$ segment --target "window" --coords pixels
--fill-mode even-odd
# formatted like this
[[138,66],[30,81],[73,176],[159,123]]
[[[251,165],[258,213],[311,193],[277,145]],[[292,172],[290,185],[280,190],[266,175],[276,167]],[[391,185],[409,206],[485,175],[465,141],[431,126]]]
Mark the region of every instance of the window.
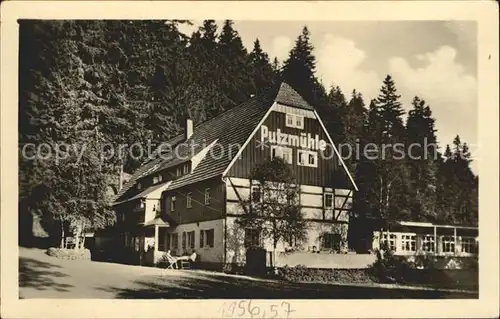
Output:
[[271,146],[271,159],[275,157],[280,157],[286,162],[289,164],[293,164],[293,152],[291,148],[278,146]]
[[172,212],[174,212],[176,208],[176,198],[177,197],[173,196],[171,198],[171,203],[170,208]]
[[155,176],[153,178],[153,184],[159,183],[158,182],[158,178],[159,177]]
[[185,251],[186,247],[186,232],[183,232],[182,235],[182,247]]
[[327,208],[333,208],[334,201],[334,197],[333,193],[326,193],[325,191],[324,198],[324,207]]
[[140,190],[142,187],[141,183],[138,183],[137,185],[137,189]]
[[183,174],[188,174],[190,169],[190,167],[189,162],[187,165],[186,163],[183,167]]
[[341,238],[340,234],[330,233],[324,233],[322,237],[322,248],[327,249],[340,250],[340,244]]
[[442,249],[444,253],[454,253],[455,251],[455,244],[454,237],[452,236],[443,236],[442,239]]
[[174,233],[170,236],[172,236],[171,245],[172,243],[171,248],[174,249],[178,249],[178,234],[176,233]]
[[192,249],[194,249],[195,245],[195,232],[193,231],[187,233],[187,246]]
[[182,175],[182,167],[177,167],[176,172],[176,176],[178,177]]
[[286,114],[286,126],[295,128],[302,129],[304,128],[304,117],[299,115],[291,114]]
[[214,247],[214,229],[210,229],[205,231],[206,242],[206,246],[208,246],[212,248]]
[[161,251],[166,251],[166,230],[164,227],[160,227],[158,230],[158,250]]
[[402,235],[401,242],[401,249],[404,251],[416,251],[416,235]]
[[317,153],[315,152],[309,152],[308,155],[308,165],[313,167],[317,167]]
[[188,208],[192,208],[192,194],[190,191],[188,194],[187,192],[186,199],[186,207]]
[[209,205],[210,203],[210,189],[208,188],[206,189],[205,190],[205,194],[204,192],[205,198],[204,197],[205,202],[205,205]]
[[461,252],[468,253],[475,253],[477,252],[476,247],[476,239],[472,237],[462,237],[461,248]]
[[257,203],[261,201],[261,191],[260,186],[256,185],[258,186],[252,186],[252,190],[251,197],[252,202],[253,202]]
[[387,246],[390,250],[395,251],[396,249],[396,235],[394,234],[389,234],[389,237],[388,235],[385,231],[381,236],[380,244],[383,245],[387,245]]
[[135,247],[135,251],[137,251],[137,253],[140,249],[140,238],[138,237],[134,237],[134,241],[135,245],[134,245]]
[[295,126],[298,128],[303,129],[303,117],[301,116],[296,115],[295,118]]
[[205,231],[204,230],[200,230],[200,236],[199,243],[199,247],[202,248],[204,247],[204,235]]
[[246,229],[245,232],[245,237],[244,241],[245,243],[245,247],[260,247],[260,234],[259,230],[255,229]]
[[161,182],[163,178],[163,177],[160,173],[158,176],[158,181]]
[[171,249],[172,245],[172,236],[175,234],[166,233],[166,242],[165,244],[166,250]]
[[318,153],[314,151],[302,150],[298,150],[298,159],[297,161],[299,166],[317,167],[318,165]]
[[435,250],[434,236],[428,235],[427,235],[422,238],[422,250],[426,252],[434,252]]

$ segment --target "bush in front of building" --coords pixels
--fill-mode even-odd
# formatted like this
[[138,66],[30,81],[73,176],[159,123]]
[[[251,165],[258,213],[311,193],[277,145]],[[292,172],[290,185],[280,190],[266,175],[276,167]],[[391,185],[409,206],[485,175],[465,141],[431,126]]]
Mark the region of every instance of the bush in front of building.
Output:
[[302,265],[298,265],[294,267],[290,267],[286,266],[279,268],[277,274],[278,278],[289,281],[296,282],[323,283],[369,283],[373,281],[370,275],[366,269],[328,269],[308,268]]
[[78,260],[91,260],[91,253],[89,249],[74,249],[58,248],[50,247],[46,252],[47,255],[61,259]]
[[393,251],[386,246],[383,245],[381,248],[375,251],[377,257],[376,261],[372,264],[368,270],[369,272],[376,281],[386,283],[394,283],[396,282],[401,283],[405,282],[404,278],[410,269],[415,269],[417,265],[413,262],[410,262],[404,257],[395,256]]

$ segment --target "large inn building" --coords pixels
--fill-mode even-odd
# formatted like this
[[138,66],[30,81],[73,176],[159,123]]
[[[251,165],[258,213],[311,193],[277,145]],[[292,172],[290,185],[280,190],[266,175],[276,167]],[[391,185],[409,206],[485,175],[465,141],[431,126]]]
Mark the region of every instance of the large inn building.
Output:
[[[271,244],[261,239],[258,233],[240,228],[235,221],[243,213],[242,202],[260,189],[255,181],[249,180],[250,171],[255,165],[279,155],[293,167],[297,183],[300,184],[299,202],[304,218],[308,220],[308,237],[295,254],[306,256],[304,260],[298,257],[296,262],[308,265],[308,261],[322,263],[313,251],[334,252],[346,252],[350,210],[353,194],[357,187],[355,181],[340,157],[323,123],[314,108],[285,82],[264,94],[258,95],[210,120],[196,126],[188,119],[184,133],[167,142],[157,150],[155,155],[141,166],[119,192],[113,204],[117,214],[119,235],[115,239],[129,254],[134,263],[153,264],[169,249],[174,255],[189,254],[194,251],[198,254],[200,264],[219,270],[225,265],[244,265],[246,248],[257,244],[271,251]],[[422,250],[423,241],[416,232],[408,232],[409,249]],[[432,240],[438,254],[439,237],[434,228],[430,228],[425,234],[433,234]],[[395,247],[406,248],[406,243],[398,242],[392,233],[388,238]],[[287,243],[279,243],[276,251],[284,251],[289,248]],[[457,243],[457,229],[445,238],[453,237]],[[381,233],[374,246],[388,234]]]

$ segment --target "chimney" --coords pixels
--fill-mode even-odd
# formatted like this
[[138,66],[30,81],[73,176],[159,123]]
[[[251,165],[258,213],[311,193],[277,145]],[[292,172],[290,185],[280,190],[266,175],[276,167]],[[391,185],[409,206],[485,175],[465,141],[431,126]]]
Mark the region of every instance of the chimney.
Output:
[[193,121],[191,119],[187,118],[186,120],[185,133],[185,140],[187,140],[192,136],[193,132]]

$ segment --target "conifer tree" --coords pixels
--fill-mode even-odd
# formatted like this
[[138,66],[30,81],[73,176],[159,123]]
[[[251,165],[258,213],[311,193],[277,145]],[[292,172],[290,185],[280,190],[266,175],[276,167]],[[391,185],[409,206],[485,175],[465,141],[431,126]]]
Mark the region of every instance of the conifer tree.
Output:
[[272,66],[269,60],[268,54],[262,50],[259,39],[256,39],[254,43],[253,49],[249,55],[249,61],[251,69],[251,91],[255,92],[254,94],[260,93],[266,90],[270,86],[276,82],[276,76]]
[[432,113],[429,106],[417,96],[412,101],[413,108],[410,110],[406,125],[406,147],[408,151],[407,165],[409,173],[409,191],[408,202],[411,206],[412,220],[421,221],[434,221],[436,217],[436,182],[438,152],[434,124],[435,120],[432,117]]

